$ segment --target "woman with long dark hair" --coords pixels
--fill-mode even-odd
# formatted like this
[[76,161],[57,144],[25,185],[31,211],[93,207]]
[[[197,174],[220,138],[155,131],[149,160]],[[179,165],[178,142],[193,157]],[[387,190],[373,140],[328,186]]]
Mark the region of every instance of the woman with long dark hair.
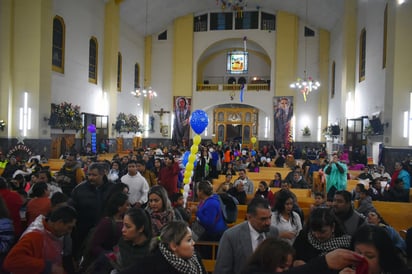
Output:
[[185,273],[196,274],[205,274],[206,272],[201,260],[195,253],[194,246],[195,243],[192,238],[192,233],[187,224],[181,221],[172,221],[163,227],[160,236],[152,239],[150,246],[150,255],[143,258],[138,259],[132,267],[126,270],[121,272],[121,274],[141,273],[162,274],[166,273],[175,274],[181,274]]
[[296,255],[295,260],[300,260],[304,262],[308,262],[319,256],[324,255],[328,252],[338,248],[349,248],[351,239],[349,235],[345,234],[331,208],[325,208],[317,207],[319,208],[314,208],[310,215],[307,223],[302,231],[300,232],[293,245],[296,251]]
[[291,192],[286,190],[280,190],[277,195],[275,205],[273,209],[272,217],[271,221],[274,226],[278,228],[280,235],[280,237],[292,244],[299,233],[302,229],[302,225],[300,217],[297,213],[293,211],[293,205],[294,201]]
[[[353,250],[359,254],[363,255],[367,262],[367,268],[368,274],[389,274],[412,273],[407,268],[403,260],[399,256],[394,244],[384,228],[374,225],[362,225],[355,233],[352,238],[351,245],[352,250]],[[359,269],[346,268],[339,273],[341,274],[358,273],[366,273],[364,272],[359,272]],[[366,265],[358,265],[357,268],[364,267]]]
[[121,261],[120,265],[121,269],[125,269],[133,265],[135,261],[139,258],[146,256],[149,252],[150,241],[152,237],[152,233],[151,220],[148,212],[143,209],[139,208],[130,208],[125,214],[123,219],[122,236],[119,241],[118,244]]

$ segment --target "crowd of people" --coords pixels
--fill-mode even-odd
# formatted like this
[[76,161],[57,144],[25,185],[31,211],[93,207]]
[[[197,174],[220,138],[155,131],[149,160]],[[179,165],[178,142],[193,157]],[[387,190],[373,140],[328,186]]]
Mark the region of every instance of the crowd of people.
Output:
[[[7,160],[0,182],[0,251],[1,273],[206,273],[202,260],[202,250],[196,250],[194,239],[219,242],[214,273],[338,273],[408,273],[406,258],[410,247],[394,228],[389,225],[372,206],[372,200],[398,201],[400,197],[409,199],[409,173],[403,172],[401,163],[396,163],[394,173],[390,176],[382,167],[370,168],[365,166],[358,177],[359,185],[351,192],[346,190],[349,165],[336,153],[329,160],[321,163],[322,150],[303,149],[304,160],[297,164],[284,148],[264,147],[258,151],[242,149],[235,143],[223,147],[213,144],[200,147],[193,176],[189,197],[182,195],[185,151],[173,146],[162,149],[142,149],[124,156],[115,155],[111,161],[99,161],[92,157],[83,158],[73,153],[66,155],[63,167],[53,175],[39,159],[23,164],[15,158],[5,159],[0,153],[1,161]],[[293,188],[311,188],[311,174],[317,170],[326,177],[327,195],[315,193],[315,201],[308,216],[304,217]],[[275,173],[272,182],[260,181],[257,188],[247,174],[259,171],[259,167],[275,165],[280,157],[293,169],[284,179],[280,173]],[[222,194],[232,197],[239,204],[247,205],[246,221],[237,225],[228,224],[223,211]],[[197,222],[205,231],[198,236],[190,225]],[[187,200],[198,201],[196,206],[187,206]],[[222,173],[226,179],[221,183],[215,181]],[[279,191],[273,193],[269,187],[279,187]],[[358,208],[353,207],[353,200],[358,200]],[[212,182],[220,185],[214,187]]]

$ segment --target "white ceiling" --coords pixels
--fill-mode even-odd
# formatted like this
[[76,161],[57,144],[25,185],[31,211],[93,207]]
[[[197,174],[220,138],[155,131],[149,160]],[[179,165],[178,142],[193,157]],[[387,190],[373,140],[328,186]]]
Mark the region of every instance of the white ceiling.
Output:
[[[120,12],[121,20],[130,26],[136,31],[141,34],[155,34],[164,31],[169,24],[176,18],[190,13],[199,14],[212,11],[222,11],[221,6],[217,4],[222,0],[123,0],[120,5]],[[340,18],[342,14],[344,6],[344,0],[236,0],[247,2],[247,6],[245,10],[252,11],[260,9],[266,12],[275,13],[280,10],[292,13],[297,14],[304,19],[306,18],[306,3],[308,3],[308,25],[317,28],[322,28],[327,30],[331,30]],[[227,2],[233,2],[234,0],[224,0]],[[226,8],[225,11],[230,11],[230,8]]]

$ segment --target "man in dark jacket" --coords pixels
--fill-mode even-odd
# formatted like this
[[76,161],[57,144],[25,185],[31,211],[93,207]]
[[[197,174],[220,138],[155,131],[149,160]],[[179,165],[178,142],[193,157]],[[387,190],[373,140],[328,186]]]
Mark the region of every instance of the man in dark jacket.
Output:
[[77,224],[72,236],[73,238],[73,254],[78,257],[80,256],[80,248],[91,228],[97,224],[102,216],[105,203],[110,195],[113,184],[108,181],[106,174],[106,166],[102,163],[93,163],[88,170],[88,180],[76,186],[72,193],[69,203],[71,205],[77,210],[78,214]]

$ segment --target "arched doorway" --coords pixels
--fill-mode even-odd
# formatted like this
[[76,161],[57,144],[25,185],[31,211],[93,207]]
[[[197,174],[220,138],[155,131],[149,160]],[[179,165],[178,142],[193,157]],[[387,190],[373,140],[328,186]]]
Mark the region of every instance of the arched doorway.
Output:
[[249,106],[247,107],[240,105],[230,106],[226,106],[222,105],[215,108],[214,111],[214,134],[213,142],[235,141],[239,141],[243,146],[247,147],[251,146],[251,136],[257,136],[258,123],[258,119],[259,111],[255,108]]

